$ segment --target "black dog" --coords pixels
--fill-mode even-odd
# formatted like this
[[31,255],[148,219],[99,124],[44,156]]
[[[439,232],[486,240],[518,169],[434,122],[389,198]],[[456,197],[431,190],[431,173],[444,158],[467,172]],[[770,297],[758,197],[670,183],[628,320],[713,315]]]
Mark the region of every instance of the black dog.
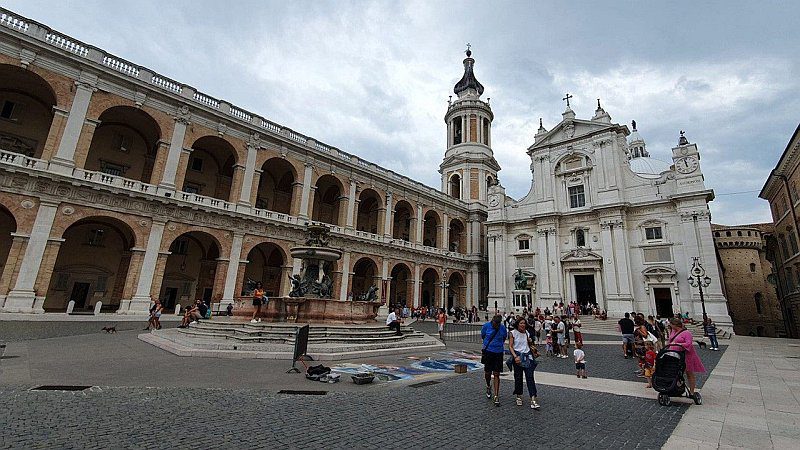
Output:
[[114,326],[107,326],[102,328],[101,331],[105,331],[107,333],[117,333],[115,324]]
[[704,349],[706,347],[706,343],[702,341],[695,341],[699,347],[699,348]]

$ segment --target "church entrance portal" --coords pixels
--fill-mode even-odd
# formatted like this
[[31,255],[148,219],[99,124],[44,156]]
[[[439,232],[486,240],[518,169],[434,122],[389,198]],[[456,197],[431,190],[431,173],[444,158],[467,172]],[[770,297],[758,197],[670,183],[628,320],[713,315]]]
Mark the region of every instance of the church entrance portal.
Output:
[[585,306],[591,303],[592,304],[596,303],[594,275],[575,275],[575,280],[576,300],[581,306]]
[[674,316],[672,305],[672,296],[669,288],[653,288],[654,297],[657,315],[663,318],[670,318]]

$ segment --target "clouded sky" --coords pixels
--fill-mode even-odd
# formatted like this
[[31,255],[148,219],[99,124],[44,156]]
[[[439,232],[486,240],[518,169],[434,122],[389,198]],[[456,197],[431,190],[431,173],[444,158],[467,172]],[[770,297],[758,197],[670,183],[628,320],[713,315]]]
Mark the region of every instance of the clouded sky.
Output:
[[714,223],[732,224],[771,221],[767,204],[756,196],[800,120],[800,61],[796,55],[800,44],[800,2],[706,1],[637,2],[633,1],[598,2],[538,1],[508,2],[410,1],[365,2],[291,1],[66,1],[6,0],[5,7],[69,35],[332,145],[435,187],[441,185],[437,168],[445,151],[445,103],[461,73],[466,41],[473,45],[476,75],[485,87],[494,112],[493,149],[503,169],[499,175],[510,196],[520,198],[528,192],[530,179],[526,149],[532,142],[540,116],[549,130],[561,119],[564,92],[573,94],[572,106],[579,118],[591,118],[598,97],[614,122],[628,124],[634,118],[652,156],[668,162],[680,129],[700,148],[706,184],[718,193],[711,205]]

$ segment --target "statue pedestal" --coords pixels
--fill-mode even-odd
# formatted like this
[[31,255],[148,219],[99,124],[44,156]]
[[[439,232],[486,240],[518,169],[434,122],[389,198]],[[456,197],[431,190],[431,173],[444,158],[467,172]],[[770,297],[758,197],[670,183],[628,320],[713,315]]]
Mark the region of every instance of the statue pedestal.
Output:
[[528,308],[528,306],[531,302],[531,290],[522,290],[516,289],[512,291],[513,301],[512,308],[515,313],[521,313],[524,309]]

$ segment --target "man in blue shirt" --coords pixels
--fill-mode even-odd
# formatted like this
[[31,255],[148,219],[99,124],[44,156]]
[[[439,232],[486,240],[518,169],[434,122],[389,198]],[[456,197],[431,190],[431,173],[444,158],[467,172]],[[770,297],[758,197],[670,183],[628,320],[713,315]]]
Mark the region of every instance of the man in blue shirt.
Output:
[[486,388],[486,394],[487,398],[492,398],[491,380],[494,376],[494,394],[493,401],[495,406],[499,406],[499,398],[500,374],[502,371],[504,352],[504,343],[507,337],[507,329],[502,323],[502,316],[496,314],[490,322],[485,323],[481,330],[481,336],[483,341],[482,356],[481,362],[484,363]]

